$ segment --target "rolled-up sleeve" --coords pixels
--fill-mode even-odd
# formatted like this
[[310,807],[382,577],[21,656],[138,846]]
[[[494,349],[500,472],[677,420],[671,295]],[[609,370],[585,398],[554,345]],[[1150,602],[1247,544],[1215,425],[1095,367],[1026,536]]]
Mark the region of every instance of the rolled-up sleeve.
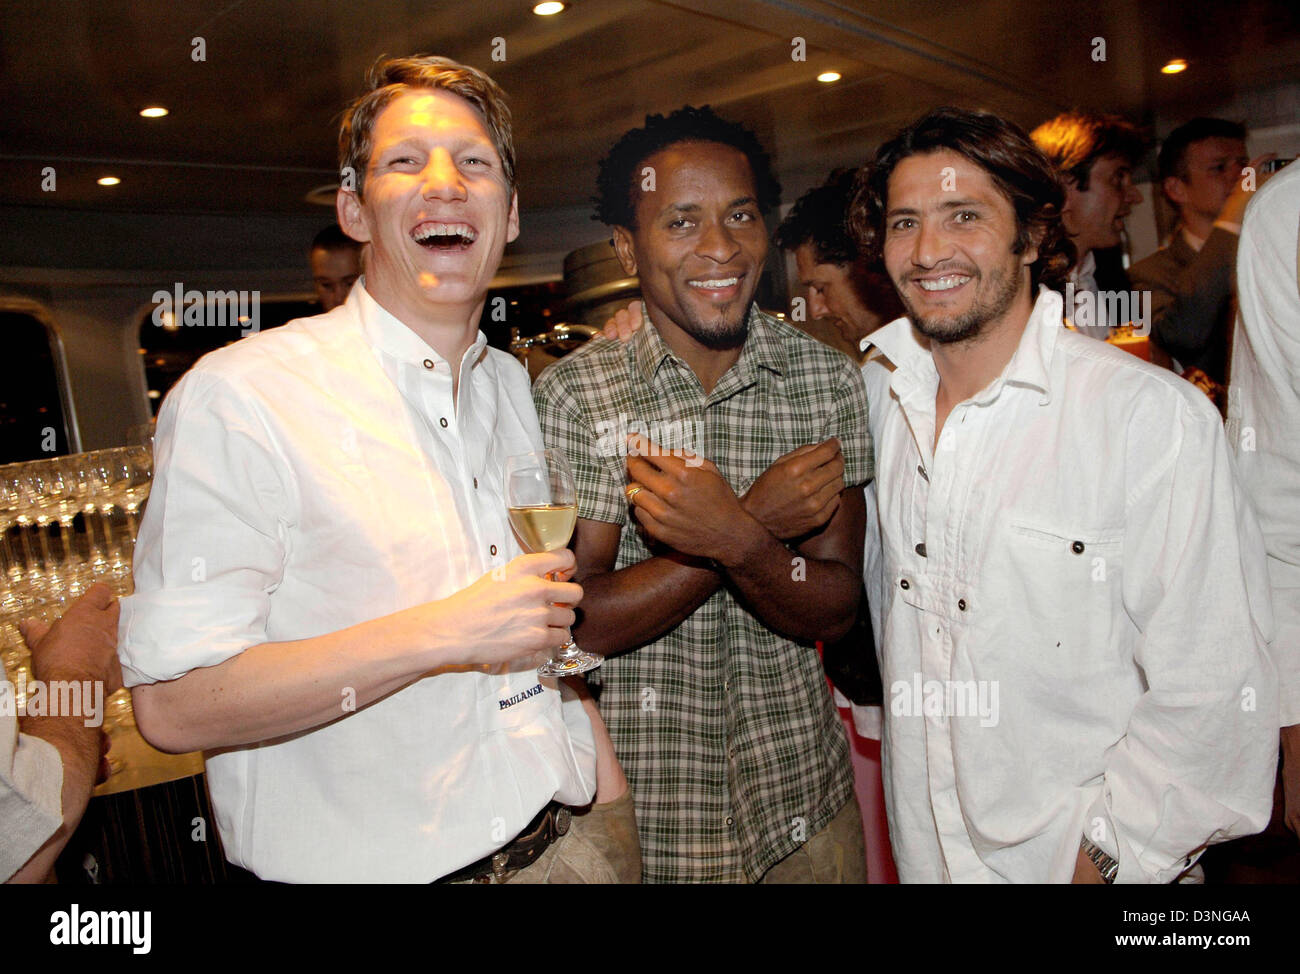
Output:
[[248,397],[232,379],[192,370],[170,394],[159,413],[154,479],[134,555],[135,593],[122,601],[119,635],[120,656],[126,686],[172,680],[195,668],[216,665],[265,640],[271,594],[281,581],[286,555],[292,485],[289,467]]
[[1132,714],[1125,734],[1106,755],[1103,792],[1090,810],[1085,832],[1120,860],[1120,882],[1170,882],[1191,864],[1204,845],[1260,831],[1269,822],[1277,753],[1277,684],[1265,647],[1271,624],[1261,535],[1234,475],[1221,425],[1211,409],[1183,408],[1164,461],[1153,466],[1130,455],[1130,463],[1151,471],[1130,488],[1124,556],[1124,606],[1141,633],[1135,655],[1145,677],[1146,690]]
[[0,883],[9,880],[62,825],[62,763],[57,749],[47,741],[18,733],[17,720],[11,716],[0,716]]

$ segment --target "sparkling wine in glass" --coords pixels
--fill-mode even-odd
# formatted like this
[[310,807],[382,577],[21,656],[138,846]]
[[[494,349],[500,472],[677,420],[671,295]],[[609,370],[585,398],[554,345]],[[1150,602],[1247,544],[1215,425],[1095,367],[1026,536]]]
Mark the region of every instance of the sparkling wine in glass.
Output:
[[[558,450],[545,450],[509,457],[506,462],[505,473],[506,499],[510,521],[523,546],[530,552],[552,551],[566,547],[576,524],[576,496],[573,475],[562,452]],[[571,676],[596,668],[604,661],[601,656],[581,650],[570,637],[552,658],[537,669],[540,674],[546,676]]]

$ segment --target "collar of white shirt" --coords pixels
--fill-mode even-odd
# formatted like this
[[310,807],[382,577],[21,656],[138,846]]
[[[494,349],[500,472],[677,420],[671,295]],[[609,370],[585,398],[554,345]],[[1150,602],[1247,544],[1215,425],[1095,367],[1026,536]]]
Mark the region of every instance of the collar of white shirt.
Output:
[[[364,276],[356,282],[349,296],[349,302],[355,299],[357,311],[366,340],[376,352],[401,364],[419,368],[450,372],[450,364],[419,335],[380,305],[367,291]],[[488,345],[486,337],[480,329],[474,341],[465,353],[459,365],[460,379],[464,380],[467,369],[472,369],[485,359]]]
[[[1042,394],[1040,405],[1051,402],[1051,363],[1058,335],[1063,327],[1063,300],[1060,294],[1042,286],[1015,352],[999,376],[971,400],[977,405],[984,405],[997,399],[1006,384],[1035,388]],[[909,318],[902,317],[879,329],[861,343],[863,350],[873,345],[885,354],[895,367],[890,387],[904,404],[918,395],[927,397],[931,409],[938,386],[938,374],[930,351],[919,338]]]
[[1096,276],[1096,262],[1093,250],[1089,250],[1068,274],[1068,279],[1075,287],[1076,291],[1097,291]]

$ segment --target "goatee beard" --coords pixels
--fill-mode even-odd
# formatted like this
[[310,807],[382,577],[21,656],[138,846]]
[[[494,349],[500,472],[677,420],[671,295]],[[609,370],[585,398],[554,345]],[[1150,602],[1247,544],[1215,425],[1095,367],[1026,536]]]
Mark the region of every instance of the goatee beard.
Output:
[[749,309],[747,309],[735,325],[727,323],[725,318],[711,324],[697,319],[691,321],[688,331],[696,341],[710,350],[719,351],[737,348],[743,345],[747,339],[749,323]]

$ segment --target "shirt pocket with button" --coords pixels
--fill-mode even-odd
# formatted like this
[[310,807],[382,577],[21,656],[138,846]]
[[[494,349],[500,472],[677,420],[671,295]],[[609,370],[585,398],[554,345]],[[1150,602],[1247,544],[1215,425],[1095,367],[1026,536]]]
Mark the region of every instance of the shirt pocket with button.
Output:
[[1118,593],[1122,562],[1123,528],[1091,528],[1066,525],[1049,525],[1039,521],[1012,519],[1008,525],[1006,543],[1013,571],[1024,585],[1027,598],[1040,594],[1050,600],[1043,608],[1054,606],[1059,614],[1062,597],[1071,594],[1090,602],[1095,595]]
[[[1132,659],[1133,625],[1123,605],[1123,529],[1087,521],[1011,515],[1003,520],[982,567],[978,649],[968,662],[980,671],[974,675],[1000,683],[999,725],[1008,740],[1033,739],[1044,753],[1052,753],[1055,768],[1034,770],[1025,764],[1019,774],[1045,774],[1057,781],[1085,781],[1096,773],[1095,757],[1122,735],[1125,722],[1141,689],[1141,676]],[[968,675],[960,664],[954,666],[961,679]]]
[[1001,565],[987,565],[998,579],[994,595],[1012,606],[1023,620],[1012,629],[1053,643],[1041,649],[1063,647],[1068,658],[1070,646],[1117,645],[1118,629],[1125,622],[1121,593],[1123,562],[1123,529],[1010,518],[1000,546],[1004,549],[1007,561]]

